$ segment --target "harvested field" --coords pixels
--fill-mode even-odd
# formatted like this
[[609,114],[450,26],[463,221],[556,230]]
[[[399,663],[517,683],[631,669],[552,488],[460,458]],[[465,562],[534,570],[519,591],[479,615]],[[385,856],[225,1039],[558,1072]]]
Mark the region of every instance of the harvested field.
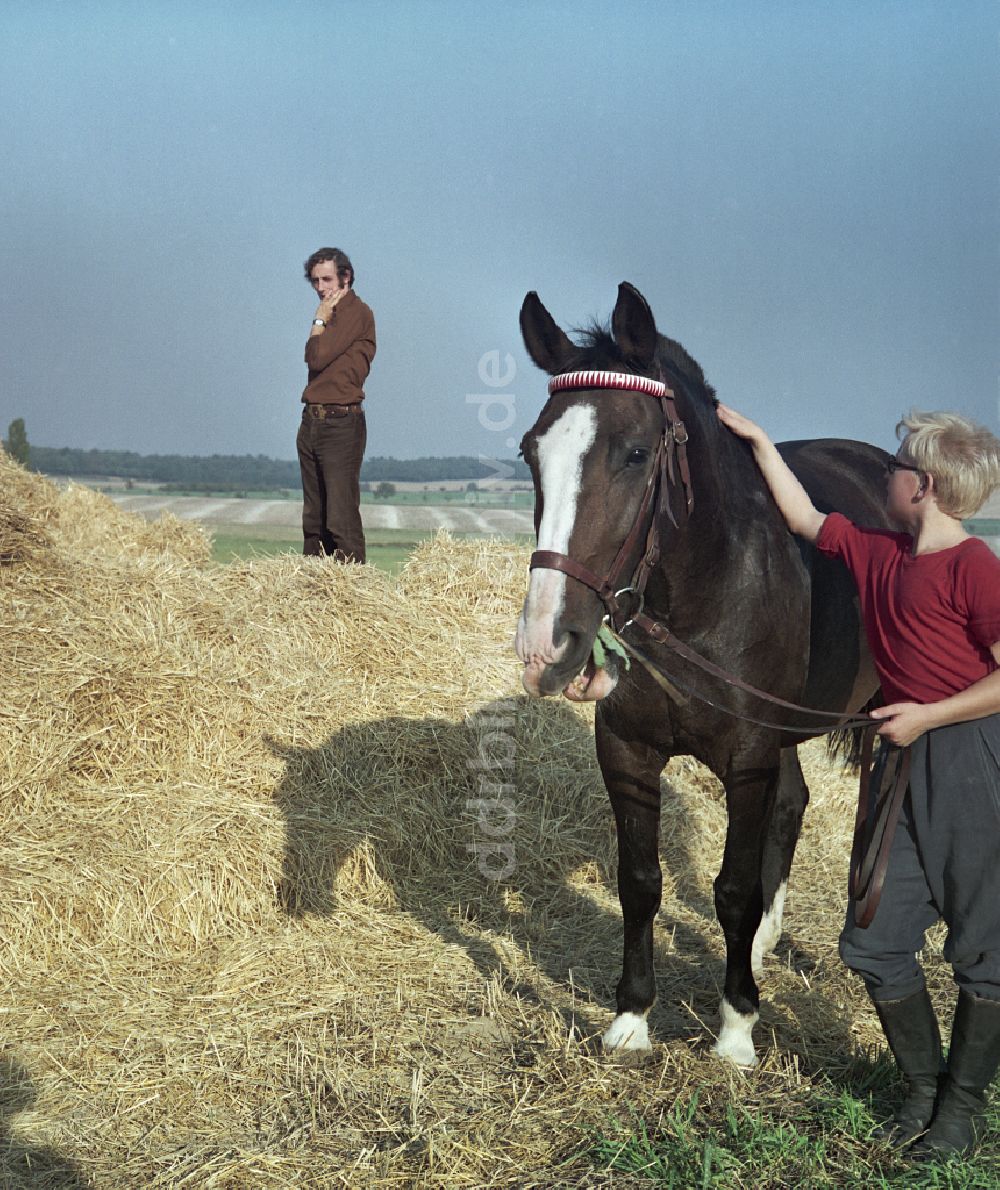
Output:
[[[435,532],[444,528],[450,532],[483,536],[529,534],[533,532],[532,514],[528,511],[455,504],[438,506],[396,505],[389,502],[383,504],[364,503],[360,506],[364,529],[387,529],[417,532]],[[210,498],[163,495],[138,495],[125,492],[110,496],[119,508],[153,520],[166,513],[182,520],[192,520],[211,525],[221,523],[230,524],[284,526],[300,531],[302,508],[301,500]]]
[[[689,759],[674,760],[664,777],[664,902],[656,938],[660,998],[650,1018],[657,1047],[636,1065],[603,1056],[593,1039],[610,1021],[621,946],[613,832],[585,708],[523,699],[510,644],[529,550],[444,536],[417,550],[399,576],[291,556],[213,567],[200,528],[168,516],[149,523],[83,487],[60,491],[0,456],[0,616],[4,746],[0,758],[0,1185],[19,1187],[647,1186],[643,1174],[604,1173],[612,1159],[595,1154],[595,1137],[666,1128],[680,1109],[705,1136],[744,1115],[814,1135],[816,1105],[863,1088],[879,1029],[862,992],[843,972],[835,952],[855,788],[814,743],[803,749],[812,792],[777,956],[770,961],[758,1037],[763,1063],[744,1075],[711,1057],[722,971],[722,942],[711,902],[725,819],[716,781]],[[800,1152],[733,1159],[714,1186],[846,1185],[839,1172],[866,1150],[847,1125],[825,1136],[832,1180],[814,1181]],[[508,787],[509,813],[475,807],[496,780]],[[940,963],[933,988],[942,1006],[951,998]]]

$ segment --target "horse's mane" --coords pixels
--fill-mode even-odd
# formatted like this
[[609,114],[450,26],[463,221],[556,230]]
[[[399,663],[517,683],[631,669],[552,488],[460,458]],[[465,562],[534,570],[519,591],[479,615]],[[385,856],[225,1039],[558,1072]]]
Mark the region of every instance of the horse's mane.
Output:
[[[609,325],[594,322],[587,326],[574,328],[578,353],[568,365],[573,369],[597,369],[611,365],[629,368],[629,363],[613,337]],[[658,334],[657,360],[687,380],[695,382],[712,401],[716,401],[715,389],[708,383],[701,367],[680,343],[664,335]]]

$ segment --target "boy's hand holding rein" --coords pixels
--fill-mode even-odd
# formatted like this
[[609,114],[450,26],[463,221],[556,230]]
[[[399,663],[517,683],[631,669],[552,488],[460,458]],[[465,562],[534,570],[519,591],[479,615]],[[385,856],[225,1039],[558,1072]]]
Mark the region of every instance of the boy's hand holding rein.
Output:
[[[884,721],[879,730],[880,736],[901,747],[911,744],[924,732],[936,728],[983,718],[1000,712],[1000,668],[965,689],[947,698],[927,704],[909,703],[898,703],[878,708],[871,712],[872,717]],[[990,650],[995,660],[1000,664],[1000,640]]]
[[912,743],[927,730],[939,725],[932,712],[932,706],[914,703],[899,703],[877,708],[870,712],[872,718],[882,721],[878,731],[880,737],[899,747],[906,747]]

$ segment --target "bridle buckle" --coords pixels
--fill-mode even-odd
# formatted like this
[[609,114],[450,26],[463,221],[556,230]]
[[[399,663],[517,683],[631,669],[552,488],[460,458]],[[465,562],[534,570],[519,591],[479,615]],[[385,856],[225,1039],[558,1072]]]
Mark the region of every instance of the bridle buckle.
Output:
[[[614,595],[614,602],[616,610],[616,615],[623,615],[628,616],[621,628],[615,630],[620,632],[629,627],[644,609],[644,594],[635,587],[630,585],[616,591]],[[634,605],[626,610],[622,609],[620,602],[623,596],[635,596]]]

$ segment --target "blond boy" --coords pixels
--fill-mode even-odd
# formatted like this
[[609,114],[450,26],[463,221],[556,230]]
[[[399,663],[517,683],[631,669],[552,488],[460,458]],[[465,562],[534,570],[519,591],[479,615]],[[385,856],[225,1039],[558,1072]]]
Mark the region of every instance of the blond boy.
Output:
[[[962,526],[1000,484],[1000,441],[991,433],[955,413],[912,413],[896,426],[902,445],[887,466],[886,510],[900,532],[856,526],[838,513],[819,513],[764,431],[735,411],[720,404],[717,416],[731,431],[748,442],[789,529],[846,563],[856,582],[869,646],[879,674],[885,705],[875,711],[884,741],[912,750],[910,783],[892,846],[881,902],[871,926],[859,928],[850,904],[840,943],[841,958],[864,980],[907,1088],[903,1103],[880,1136],[896,1146],[910,1145],[921,1159],[971,1151],[978,1137],[986,1092],[1000,1064],[1000,696],[1000,559]],[[939,1029],[918,958],[927,929],[941,918],[949,929],[944,950],[959,988],[947,1068],[944,1073]]]

